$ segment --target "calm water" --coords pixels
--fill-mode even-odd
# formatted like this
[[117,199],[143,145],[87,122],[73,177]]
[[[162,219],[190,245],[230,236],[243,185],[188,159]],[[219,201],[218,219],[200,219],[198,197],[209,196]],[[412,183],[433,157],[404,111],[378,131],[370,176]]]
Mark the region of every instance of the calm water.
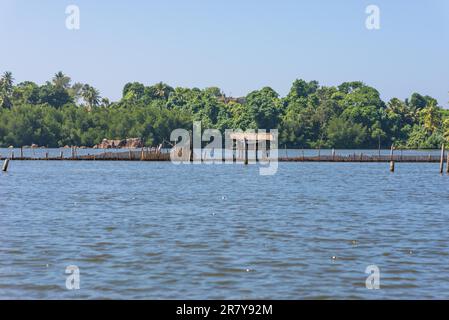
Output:
[[[64,158],[71,158],[71,148],[24,148],[22,152],[24,157],[39,158],[45,159],[48,152],[48,157],[60,157],[61,151]],[[298,157],[305,156],[332,155],[332,149],[323,149],[319,150],[315,149],[280,149],[278,152],[279,157]],[[390,155],[391,151],[390,149],[375,150],[367,150],[339,149],[335,151],[336,155],[345,156],[356,154],[373,155],[378,155],[379,153],[384,156]],[[426,156],[430,155],[435,156],[439,156],[442,150],[428,149],[423,150],[395,150],[394,155],[403,155]],[[85,155],[97,155],[106,152],[123,152],[141,150],[139,149],[95,149],[89,148],[87,149],[77,149],[76,153],[80,156]],[[20,157],[21,151],[19,148],[0,148],[0,158],[11,158],[13,154],[16,157]],[[169,149],[162,149],[162,152],[169,152]],[[201,154],[200,150],[197,154]]]
[[[259,176],[258,166],[226,165],[174,165],[170,163],[132,162],[12,162],[8,173],[0,173],[0,298],[63,298],[200,299],[215,298],[219,299],[388,298],[449,298],[449,177],[438,175],[438,164],[396,164],[396,174],[390,174],[387,163],[280,163],[278,173],[273,176]],[[376,264],[381,270],[381,290],[365,289],[365,267]],[[67,291],[65,268],[69,265],[79,266],[81,274],[81,290]]]

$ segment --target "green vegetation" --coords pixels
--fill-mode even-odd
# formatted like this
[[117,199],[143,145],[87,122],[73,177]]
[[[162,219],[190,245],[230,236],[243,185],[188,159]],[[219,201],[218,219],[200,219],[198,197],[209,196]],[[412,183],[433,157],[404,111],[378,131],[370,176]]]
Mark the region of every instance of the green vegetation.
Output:
[[266,87],[238,99],[226,97],[219,88],[173,88],[162,82],[149,87],[137,82],[125,84],[120,102],[111,102],[106,98],[101,98],[99,91],[87,84],[75,83],[60,71],[48,82],[40,86],[32,82],[23,82],[15,85],[11,72],[5,72],[0,79],[0,146],[21,146],[35,144],[51,147],[59,147],[67,145],[92,146],[99,143],[103,138],[116,139],[139,137],[143,139],[146,145],[155,145],[169,139],[171,131],[177,128],[190,129],[194,120],[202,120],[203,128],[232,129],[280,129],[280,144],[293,148],[366,148],[389,147],[393,142],[396,146],[412,148],[436,148],[449,139],[449,111],[439,107],[435,99],[415,93],[404,101],[394,98],[387,103],[383,102],[377,90],[360,82],[346,82],[337,87],[320,86],[316,81],[295,80],[287,97],[281,98],[273,89]]

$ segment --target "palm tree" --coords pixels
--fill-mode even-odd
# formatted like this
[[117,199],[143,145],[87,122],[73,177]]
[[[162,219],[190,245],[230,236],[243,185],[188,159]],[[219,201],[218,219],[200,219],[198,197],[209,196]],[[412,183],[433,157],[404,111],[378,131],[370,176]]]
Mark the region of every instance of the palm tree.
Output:
[[409,107],[406,103],[402,101],[397,98],[393,98],[388,102],[387,107],[387,112],[396,115],[400,116],[401,121],[403,121],[410,124],[414,122],[416,118],[416,115],[414,110]]
[[52,80],[53,83],[55,87],[67,89],[71,87],[70,86],[71,78],[67,76],[60,71],[57,73],[56,73]]
[[111,106],[110,105],[110,100],[107,98],[105,97],[101,99],[101,102],[102,106],[107,107]]
[[11,93],[12,92],[14,79],[11,72],[7,71],[6,73],[5,71],[0,80],[0,86],[1,90],[7,93]]
[[0,79],[0,106],[3,107],[10,108],[12,105],[11,101],[11,97],[13,90],[13,85],[14,79],[11,72],[5,72],[1,78]]
[[449,118],[443,121],[445,122],[443,123],[444,127],[444,133],[443,133],[445,138],[448,143],[449,141]]
[[87,84],[85,84],[82,89],[81,95],[87,105],[88,111],[92,111],[92,108],[98,106],[101,98],[100,96],[100,92],[96,89],[92,87]]
[[173,90],[173,88],[162,82],[160,82],[155,85],[154,86],[155,94],[157,98],[167,100],[170,94]]
[[82,90],[84,85],[81,83],[77,82],[73,84],[68,90],[69,95],[72,97],[75,102],[77,102],[81,97]]
[[426,107],[419,112],[421,117],[423,126],[428,132],[432,133],[441,125],[442,117],[440,112],[436,104],[436,101],[432,100],[428,102]]

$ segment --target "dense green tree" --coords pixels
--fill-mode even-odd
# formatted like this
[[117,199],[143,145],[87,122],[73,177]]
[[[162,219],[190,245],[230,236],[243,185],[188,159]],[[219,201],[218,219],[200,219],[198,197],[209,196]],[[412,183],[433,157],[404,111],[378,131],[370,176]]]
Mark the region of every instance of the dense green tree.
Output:
[[358,123],[354,123],[349,120],[346,120],[342,118],[334,118],[330,120],[327,130],[328,142],[329,147],[338,148],[360,148],[364,146],[364,143],[367,138],[367,130],[362,125]]
[[353,92],[358,89],[365,87],[365,85],[363,82],[357,81],[353,81],[355,82],[345,82],[338,86],[338,90],[343,93],[345,94],[349,94]]
[[13,103],[14,105],[31,104],[35,105],[40,103],[40,89],[38,85],[32,82],[27,81],[20,83],[14,87],[12,97]]
[[408,99],[406,102],[410,107],[416,111],[418,111],[426,107],[426,106],[428,102],[426,98],[418,93],[413,93],[409,101]]
[[296,79],[293,83],[292,87],[287,97],[288,101],[294,101],[302,98],[306,98],[311,94],[315,93],[318,89],[320,84],[316,81],[307,82],[301,79]]
[[48,81],[47,83],[39,88],[39,103],[43,104],[47,104],[51,106],[56,108],[60,108],[67,104],[72,103],[73,99],[65,88],[61,87],[57,87]]
[[128,101],[133,101],[135,102],[139,101],[143,98],[145,90],[145,86],[143,84],[136,82],[132,82],[134,83],[127,83],[124,87],[123,92],[122,99]]
[[276,93],[272,88],[266,87],[258,91],[254,91],[249,94],[246,98],[247,105],[254,118],[255,123],[257,128],[264,129],[274,129],[278,127],[279,121],[279,117],[282,111],[278,93]]

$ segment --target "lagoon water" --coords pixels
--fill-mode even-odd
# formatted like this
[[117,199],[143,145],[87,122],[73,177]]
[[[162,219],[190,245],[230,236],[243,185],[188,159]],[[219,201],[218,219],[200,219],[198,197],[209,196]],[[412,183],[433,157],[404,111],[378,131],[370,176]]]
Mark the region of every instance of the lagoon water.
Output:
[[[5,299],[104,299],[266,299],[362,299],[449,298],[449,175],[438,175],[438,164],[396,164],[396,173],[390,174],[387,163],[281,163],[275,176],[260,176],[257,165],[174,165],[170,163],[132,162],[11,161],[9,173],[0,173],[0,298]],[[380,290],[369,290],[365,288],[366,267],[374,264],[380,268]],[[80,290],[67,290],[65,268],[74,264],[80,269]]]

